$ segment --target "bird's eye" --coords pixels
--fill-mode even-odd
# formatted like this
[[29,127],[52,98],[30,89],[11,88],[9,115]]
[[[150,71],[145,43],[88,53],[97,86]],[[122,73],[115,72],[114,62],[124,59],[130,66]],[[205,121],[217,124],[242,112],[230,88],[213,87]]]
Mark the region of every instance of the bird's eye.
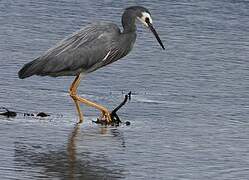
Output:
[[150,23],[150,18],[146,17],[145,20],[146,23]]
[[145,21],[146,23],[150,23],[150,19],[147,17],[146,16]]

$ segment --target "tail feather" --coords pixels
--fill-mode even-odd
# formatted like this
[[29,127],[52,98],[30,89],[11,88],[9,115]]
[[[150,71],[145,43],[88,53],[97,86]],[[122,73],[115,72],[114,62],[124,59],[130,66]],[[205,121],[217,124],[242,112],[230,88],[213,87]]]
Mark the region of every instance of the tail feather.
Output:
[[38,60],[39,59],[36,59],[24,65],[20,71],[18,73],[19,78],[22,79],[32,76],[32,75],[36,74],[36,72],[34,68],[34,64],[36,64]]

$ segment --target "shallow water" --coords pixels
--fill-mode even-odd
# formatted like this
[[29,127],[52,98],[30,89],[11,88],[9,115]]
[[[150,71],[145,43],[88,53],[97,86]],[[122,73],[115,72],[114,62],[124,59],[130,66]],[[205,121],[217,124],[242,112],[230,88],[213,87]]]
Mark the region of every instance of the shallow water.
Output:
[[[249,179],[249,94],[249,59],[249,3],[245,1],[222,0],[218,1],[156,1],[136,1],[151,10],[154,24],[166,47],[166,51],[161,50],[152,33],[138,25],[138,38],[133,51],[123,59],[86,77],[81,83],[79,90],[80,95],[105,105],[111,109],[122,101],[124,92],[133,91],[132,101],[120,110],[119,115],[123,121],[131,121],[131,126],[121,126],[116,128],[102,127],[92,123],[100,113],[93,109],[82,106],[85,116],[85,121],[81,126],[75,125],[77,117],[73,103],[68,95],[68,88],[73,78],[69,77],[52,78],[48,77],[33,77],[23,80],[18,79],[17,72],[23,64],[35,58],[64,37],[90,22],[98,19],[113,21],[119,24],[123,7],[136,4],[132,1],[47,1],[36,2],[29,0],[1,0],[0,8],[0,105],[19,112],[16,118],[0,117],[0,179],[220,179]],[[36,113],[42,111],[52,115],[46,118],[23,117],[23,112]]]

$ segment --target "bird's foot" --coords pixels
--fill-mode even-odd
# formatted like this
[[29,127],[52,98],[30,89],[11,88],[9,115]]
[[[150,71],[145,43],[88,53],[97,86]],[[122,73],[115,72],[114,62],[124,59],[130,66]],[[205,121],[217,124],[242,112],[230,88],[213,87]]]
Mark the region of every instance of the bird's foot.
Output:
[[113,121],[111,117],[111,113],[110,115],[109,111],[102,111],[102,113],[100,117],[98,119],[97,117],[97,122],[103,125],[110,125],[114,122]]
[[[131,100],[131,93],[130,91],[127,95],[126,93],[124,100],[110,113],[107,109],[103,109],[102,111],[102,115],[98,118],[97,117],[97,121],[92,121],[98,124],[105,125],[119,126],[120,124],[121,123],[122,123],[118,115],[117,116],[117,111],[124,105],[126,104],[127,100]],[[126,121],[128,122],[125,122],[126,125],[130,125],[130,122]]]

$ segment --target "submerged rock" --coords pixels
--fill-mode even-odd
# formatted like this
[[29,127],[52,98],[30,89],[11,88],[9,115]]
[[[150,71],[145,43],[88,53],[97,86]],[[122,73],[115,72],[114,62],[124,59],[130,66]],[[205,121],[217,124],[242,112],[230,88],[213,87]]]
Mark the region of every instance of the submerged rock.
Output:
[[50,115],[43,112],[38,113],[36,116],[39,117],[46,117],[50,116]]
[[10,111],[6,108],[1,108],[7,111],[6,112],[0,113],[0,115],[8,117],[14,117],[18,114],[16,112],[12,111]]

